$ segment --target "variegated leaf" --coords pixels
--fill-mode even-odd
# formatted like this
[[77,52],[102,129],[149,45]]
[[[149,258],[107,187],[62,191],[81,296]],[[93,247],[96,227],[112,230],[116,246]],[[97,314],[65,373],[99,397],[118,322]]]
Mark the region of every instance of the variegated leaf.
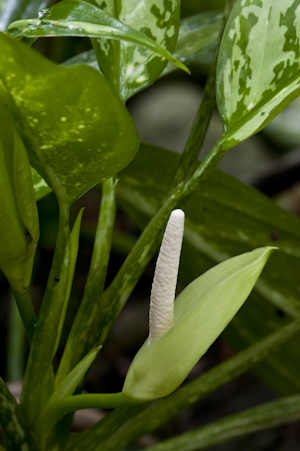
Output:
[[299,44],[300,32],[300,0],[237,0],[226,26],[219,56],[217,78],[217,100],[225,131],[224,148],[229,148],[260,130],[265,126],[283,109],[300,94],[300,48]]
[[[166,65],[167,61],[156,54],[141,46],[99,38],[92,41],[101,70],[112,84],[122,100],[126,100],[155,81]],[[177,39],[180,14],[180,0],[121,0],[117,2],[113,0],[89,0],[89,2],[98,6],[107,13],[116,18],[125,24],[145,34],[168,51],[173,52]]]
[[[192,62],[196,61],[201,64],[209,64],[212,60],[214,51],[217,43],[223,16],[222,12],[218,11],[212,11],[214,12],[202,13],[183,19],[180,23],[178,38],[174,51],[173,56],[186,65]],[[66,67],[81,64],[86,64],[100,71],[94,50],[87,50],[65,61],[62,65]],[[163,76],[176,70],[178,68],[171,62],[169,62],[160,76]]]

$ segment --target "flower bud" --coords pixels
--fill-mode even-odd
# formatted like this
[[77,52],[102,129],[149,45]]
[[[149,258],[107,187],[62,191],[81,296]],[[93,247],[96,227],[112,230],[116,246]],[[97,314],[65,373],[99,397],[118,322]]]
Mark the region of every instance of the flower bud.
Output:
[[22,141],[16,129],[13,118],[6,104],[0,99],[0,223],[0,268],[7,278],[12,288],[19,292],[25,292],[30,282],[34,256],[39,236],[39,228],[38,215],[32,181],[31,170],[26,150]]

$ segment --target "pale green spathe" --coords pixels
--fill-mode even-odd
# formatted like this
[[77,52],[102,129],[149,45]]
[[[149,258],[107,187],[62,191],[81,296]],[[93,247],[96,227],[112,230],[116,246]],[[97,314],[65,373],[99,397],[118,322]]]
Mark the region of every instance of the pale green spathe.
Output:
[[124,394],[136,399],[148,401],[166,396],[174,391],[183,381],[200,358],[225,328],[246,300],[274,248],[266,246],[230,259],[216,266],[192,282],[178,297],[175,303],[175,317],[174,326],[147,349],[147,340],[135,357],[127,374],[123,389]]

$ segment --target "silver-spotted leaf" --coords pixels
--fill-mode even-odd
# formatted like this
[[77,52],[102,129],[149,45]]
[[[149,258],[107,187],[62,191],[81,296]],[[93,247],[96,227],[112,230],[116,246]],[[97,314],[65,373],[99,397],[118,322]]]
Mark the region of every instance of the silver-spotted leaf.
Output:
[[[127,99],[154,82],[167,64],[165,59],[158,56],[144,47],[133,45],[129,43],[107,40],[102,38],[93,41],[94,50],[97,56],[100,68],[123,100]],[[178,34],[180,14],[180,4],[179,0],[121,0],[117,2],[113,0],[90,0],[90,3],[97,5],[109,14],[132,28],[142,32],[171,53],[174,49]]]
[[298,0],[237,0],[226,26],[219,55],[217,74],[217,100],[225,131],[223,147],[229,148],[260,130],[265,126],[283,109],[300,94],[300,6]]

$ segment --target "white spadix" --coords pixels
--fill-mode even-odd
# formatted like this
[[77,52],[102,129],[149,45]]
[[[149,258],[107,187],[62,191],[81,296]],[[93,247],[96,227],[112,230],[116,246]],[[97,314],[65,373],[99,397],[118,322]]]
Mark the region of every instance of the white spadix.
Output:
[[157,261],[155,271],[152,287],[150,301],[149,336],[148,347],[162,336],[168,330],[174,325],[174,303],[182,242],[183,236],[185,215],[182,210],[176,209],[171,214],[167,224]]

